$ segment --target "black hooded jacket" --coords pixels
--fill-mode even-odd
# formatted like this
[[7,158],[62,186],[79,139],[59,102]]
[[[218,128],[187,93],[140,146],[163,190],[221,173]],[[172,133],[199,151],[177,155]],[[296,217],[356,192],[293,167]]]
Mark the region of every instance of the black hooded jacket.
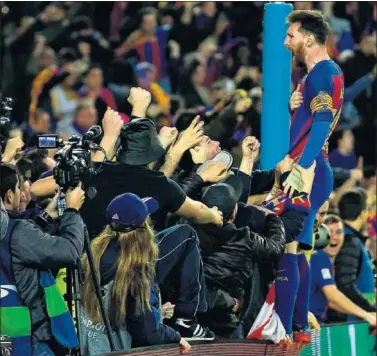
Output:
[[233,224],[225,223],[222,228],[212,225],[194,226],[198,233],[206,280],[222,289],[226,290],[235,298],[242,298],[244,295],[244,289],[248,280],[251,276],[254,263],[277,260],[283,252],[285,242],[284,235],[284,226],[279,218],[272,214],[266,217],[267,222],[263,235],[251,231],[247,226],[239,229]]

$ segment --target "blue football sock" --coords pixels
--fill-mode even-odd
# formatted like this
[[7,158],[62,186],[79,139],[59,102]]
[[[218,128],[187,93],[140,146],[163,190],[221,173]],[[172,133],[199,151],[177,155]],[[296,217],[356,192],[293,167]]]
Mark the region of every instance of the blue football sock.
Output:
[[280,318],[285,329],[289,335],[292,331],[292,323],[294,307],[299,284],[298,261],[297,255],[286,253],[282,257],[279,263],[279,266],[275,283],[275,290],[276,298],[275,309]]
[[298,267],[300,279],[295,306],[294,312],[293,323],[298,329],[305,329],[308,325],[309,298],[310,291],[311,275],[310,266],[304,253],[298,256]]

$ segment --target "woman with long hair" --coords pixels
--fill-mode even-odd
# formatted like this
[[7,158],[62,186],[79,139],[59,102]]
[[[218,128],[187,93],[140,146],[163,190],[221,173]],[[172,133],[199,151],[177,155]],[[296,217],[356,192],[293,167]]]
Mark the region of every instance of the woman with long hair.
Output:
[[[149,215],[158,209],[158,202],[151,198],[141,199],[134,194],[126,193],[113,199],[107,209],[107,219],[109,224],[99,236],[91,242],[91,247],[96,271],[100,279],[101,286],[105,286],[112,282],[106,307],[108,311],[111,327],[115,332],[126,328],[132,339],[131,347],[137,347],[171,343],[179,343],[185,352],[191,347],[180,335],[177,331],[161,323],[159,315],[159,296],[158,287],[154,284],[155,265],[158,255],[158,248],[155,240],[155,236],[150,222]],[[82,288],[82,303],[86,317],[91,321],[91,325],[103,324],[98,301],[95,297],[95,291],[87,256],[83,255],[82,262],[85,283]]]

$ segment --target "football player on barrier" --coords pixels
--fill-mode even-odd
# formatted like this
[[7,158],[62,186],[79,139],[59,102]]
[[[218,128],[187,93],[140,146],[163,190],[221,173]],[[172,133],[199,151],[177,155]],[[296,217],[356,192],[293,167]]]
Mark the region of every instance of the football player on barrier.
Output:
[[296,165],[286,179],[284,183],[284,193],[291,196],[296,192],[301,190],[302,180],[299,167],[307,168],[316,163],[314,182],[310,197],[311,207],[308,215],[305,220],[304,228],[295,241],[287,245],[285,253],[281,259],[277,275],[276,288],[276,310],[286,330],[287,337],[281,342],[282,346],[288,346],[292,344],[292,334],[294,330],[294,340],[302,344],[310,343],[310,334],[306,332],[308,324],[308,315],[310,280],[310,268],[305,254],[300,252],[311,249],[313,228],[317,211],[329,197],[333,186],[333,175],[327,159],[327,141],[339,119],[343,103],[343,94],[344,90],[343,75],[339,68],[330,58],[326,50],[326,39],[330,30],[329,26],[320,12],[308,10],[292,11],[287,20],[289,24],[284,44],[293,54],[296,61],[306,65],[308,73],[291,97],[290,106],[292,113],[290,127],[290,141],[289,156],[295,161]]

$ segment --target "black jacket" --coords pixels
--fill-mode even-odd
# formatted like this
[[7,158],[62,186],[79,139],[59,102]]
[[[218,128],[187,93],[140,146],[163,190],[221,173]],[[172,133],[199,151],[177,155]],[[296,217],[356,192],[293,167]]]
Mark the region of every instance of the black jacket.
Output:
[[[233,224],[225,223],[223,227],[217,227],[213,225],[194,225],[200,241],[201,254],[208,293],[208,302],[209,308],[207,312],[202,318],[219,336],[229,337],[245,313],[249,308],[252,295],[251,286],[255,268],[258,262],[278,260],[284,249],[284,226],[279,218],[272,214],[266,217],[266,226],[262,235],[251,231],[249,227],[238,228]],[[232,311],[235,304],[235,298],[241,301],[241,309],[237,314]]]
[[376,312],[376,307],[370,304],[368,300],[364,298],[357,288],[356,282],[360,271],[362,256],[362,252],[358,243],[357,239],[365,240],[361,233],[350,227],[349,225],[345,224],[345,226],[350,233],[346,232],[343,245],[335,260],[335,279],[337,287],[342,292],[357,305],[368,312]]
[[219,227],[212,225],[196,225],[195,228],[198,234],[200,242],[201,253],[204,265],[205,275],[215,284],[231,293],[237,298],[242,297],[244,287],[247,282],[247,279],[251,277],[250,273],[254,262],[263,262],[267,261],[278,260],[283,252],[285,243],[284,234],[284,228],[280,219],[271,213],[266,218],[266,224],[262,235],[252,231],[247,227],[238,229],[234,224],[225,223],[223,227]]
[[11,249],[13,273],[17,288],[22,299],[31,312],[32,330],[34,340],[50,340],[52,336],[42,297],[40,293],[39,282],[39,270],[51,269],[70,268],[75,267],[82,253],[84,244],[84,224],[78,212],[73,209],[67,209],[61,218],[60,231],[59,236],[53,236],[44,232],[33,222],[29,220],[18,220],[11,236]]

